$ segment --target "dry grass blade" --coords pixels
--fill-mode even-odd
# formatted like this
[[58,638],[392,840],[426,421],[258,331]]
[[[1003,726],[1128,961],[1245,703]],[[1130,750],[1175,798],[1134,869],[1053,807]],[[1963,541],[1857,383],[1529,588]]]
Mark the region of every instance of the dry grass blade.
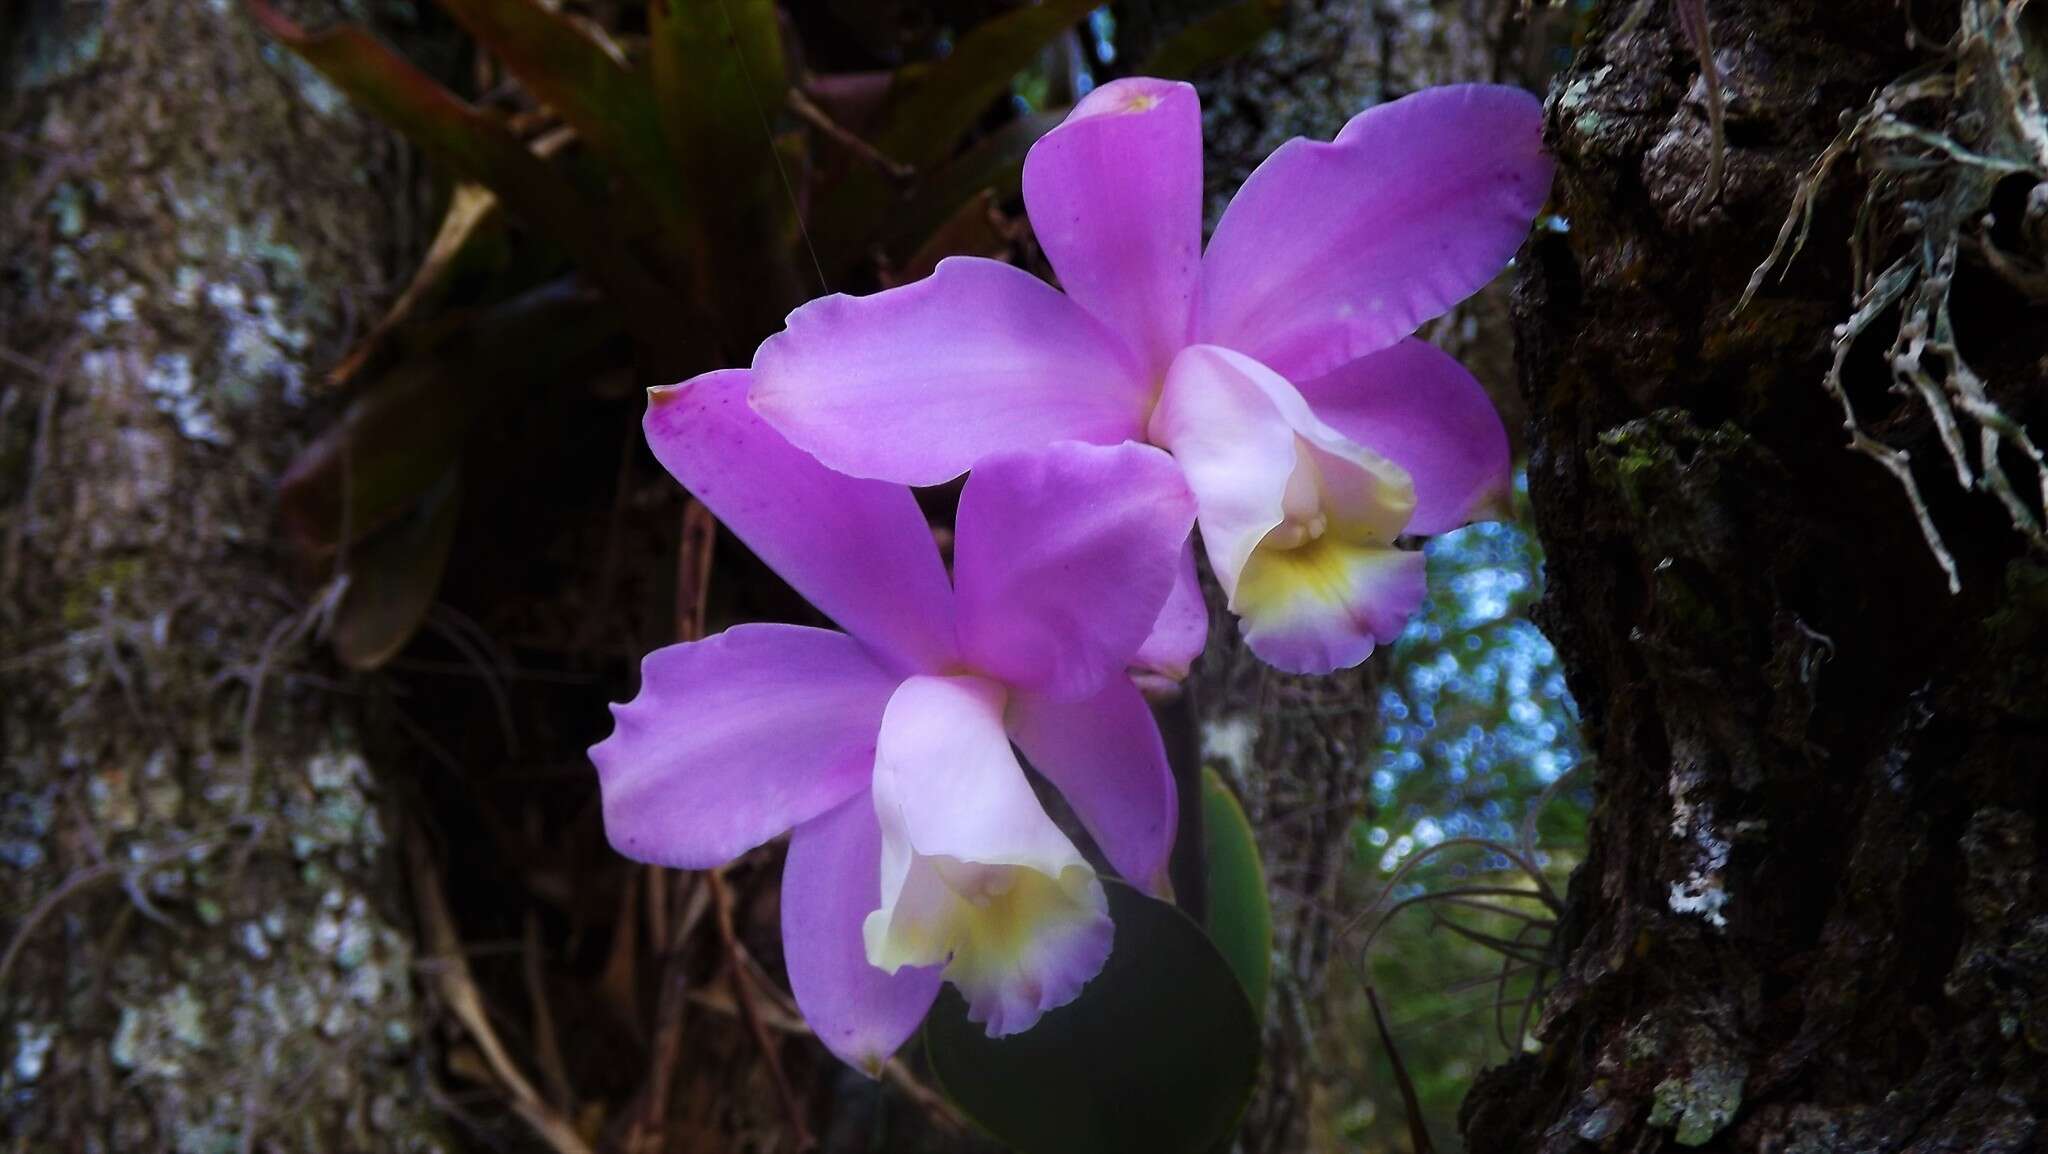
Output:
[[396,331],[437,296],[454,264],[455,258],[478,232],[501,219],[499,199],[482,185],[466,181],[456,183],[438,232],[405,289],[375,325],[323,379],[332,388],[344,388],[380,355]]
[[1427,1128],[1417,1092],[1396,1045],[1374,988],[1368,984],[1366,993],[1379,1037],[1386,1053],[1402,1098],[1413,1154],[1435,1154],[1435,1148]]
[[494,1077],[509,1095],[511,1108],[559,1154],[594,1154],[573,1125],[543,1099],[510,1058],[495,1031],[461,948],[422,832],[414,826],[407,839],[415,901],[422,924],[422,934],[437,989],[477,1045]]
[[753,1036],[767,1066],[798,1150],[810,1150],[817,1144],[804,1119],[805,1111],[783,1069],[779,1050],[753,995],[752,980],[746,969],[744,947],[739,943],[733,921],[733,898],[721,870],[715,869],[705,874],[712,898],[715,921],[727,960],[727,976],[743,1022]]

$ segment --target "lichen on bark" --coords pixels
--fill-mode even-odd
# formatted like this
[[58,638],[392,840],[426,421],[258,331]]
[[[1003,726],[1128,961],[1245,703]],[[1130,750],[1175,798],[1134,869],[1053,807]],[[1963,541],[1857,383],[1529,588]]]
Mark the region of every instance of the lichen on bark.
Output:
[[0,1081],[10,1142],[77,1150],[431,1150],[442,1141],[413,1073],[423,1030],[406,919],[392,883],[392,822],[368,760],[354,694],[306,659],[318,617],[270,547],[273,477],[313,422],[308,380],[382,297],[406,230],[400,155],[387,134],[323,94],[260,38],[236,5],[73,1],[17,7],[0,98],[0,202],[9,214],[0,307],[0,505],[6,516],[0,561],[0,711],[6,799],[0,818],[8,943]]

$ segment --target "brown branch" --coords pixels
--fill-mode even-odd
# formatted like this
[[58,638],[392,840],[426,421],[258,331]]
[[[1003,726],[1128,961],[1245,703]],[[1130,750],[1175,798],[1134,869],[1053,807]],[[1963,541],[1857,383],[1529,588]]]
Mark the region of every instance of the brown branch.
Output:
[[745,953],[734,929],[732,896],[721,867],[704,874],[711,893],[716,925],[726,954],[728,979],[743,1022],[752,1035],[768,1067],[798,1150],[814,1149],[816,1143],[804,1120],[804,1111],[783,1069],[779,1050],[755,1001],[751,980],[744,963]]

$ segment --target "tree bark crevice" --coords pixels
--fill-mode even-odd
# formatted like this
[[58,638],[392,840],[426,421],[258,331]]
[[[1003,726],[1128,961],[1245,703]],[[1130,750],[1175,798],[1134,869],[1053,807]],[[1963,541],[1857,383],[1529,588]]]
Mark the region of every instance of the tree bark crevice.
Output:
[[[1991,187],[1934,152],[1922,168],[1864,171],[1848,156],[1819,187],[1805,248],[1738,308],[1804,174],[1881,89],[1910,74],[1940,74],[1961,4],[1892,7],[1729,0],[1707,5],[1728,104],[1726,171],[1718,201],[1706,199],[1711,136],[1693,47],[1660,5],[1620,36],[1624,5],[1610,6],[1548,104],[1561,228],[1541,233],[1524,255],[1515,304],[1524,394],[1531,412],[1530,488],[1549,563],[1540,623],[1561,652],[1597,764],[1589,845],[1558,938],[1562,975],[1541,1016],[1542,1051],[1486,1073],[1467,1101],[1462,1124],[1472,1150],[2016,1151],[2036,1148],[2048,1099],[2048,961],[2041,822],[2048,817],[2040,649],[2048,566],[1987,494],[1958,487],[1937,424],[1885,349],[1907,312],[1889,311],[1849,348],[1841,382],[1872,439],[1902,451],[1962,580],[1953,596],[1896,477],[1844,444],[1843,409],[1824,387],[1837,335],[1877,267],[1944,239],[1928,204],[1959,204]],[[1966,252],[1945,283],[1966,353],[2014,420],[2039,430],[2048,414],[2040,307]],[[1971,80],[1964,74],[1914,111],[1967,138]]]

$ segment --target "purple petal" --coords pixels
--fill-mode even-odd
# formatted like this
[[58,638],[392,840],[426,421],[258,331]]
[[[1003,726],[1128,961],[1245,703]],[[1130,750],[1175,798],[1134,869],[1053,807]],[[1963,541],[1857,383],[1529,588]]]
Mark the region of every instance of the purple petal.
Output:
[[1209,627],[1209,614],[1196,569],[1192,537],[1183,544],[1181,560],[1173,589],[1146,639],[1132,661],[1134,674],[1148,691],[1154,688],[1167,689],[1184,679],[1205,646]]
[[624,856],[670,867],[705,868],[721,864],[864,790],[883,713],[898,682],[858,642],[838,632],[787,625],[749,623],[701,641],[657,649],[643,661],[641,690],[632,701],[614,707],[615,731],[589,753],[599,772],[606,834]]
[[1003,720],[1006,697],[1002,687],[978,677],[919,677],[904,681],[886,710],[875,761],[874,800],[882,832],[882,907],[864,923],[868,959],[886,970],[945,961],[944,977],[958,987],[968,1003],[970,1020],[984,1022],[993,1037],[1028,1029],[1046,1011],[1071,1001],[1107,960],[1113,932],[1102,887],[1092,868],[1043,811],[1010,746]]
[[814,1033],[834,1054],[871,1077],[879,1077],[884,1064],[918,1027],[942,984],[939,967],[905,967],[890,975],[868,963],[863,940],[862,923],[880,904],[880,834],[871,797],[864,791],[835,808],[795,828],[783,872],[781,911],[784,950],[792,992]]
[[1127,880],[1160,896],[1168,894],[1166,872],[1178,816],[1176,790],[1157,723],[1142,696],[1127,679],[1117,679],[1093,698],[1068,704],[1030,695],[1019,695],[1012,700],[1009,716],[1011,736],[1033,766],[1059,789],[1115,869]]
[[1203,185],[1200,105],[1192,85],[1133,76],[1109,82],[1087,95],[1060,126],[1034,143],[1023,168],[1022,190],[1033,230],[1067,294],[1126,338],[1144,362],[1147,379],[1157,379],[1187,339],[1192,300],[1200,266]]
[[1498,412],[1482,386],[1455,359],[1423,340],[1410,338],[1298,386],[1316,415],[1352,440],[1396,462],[1410,474],[1416,490],[1416,511],[1406,531],[1426,535],[1448,532],[1474,521],[1505,516],[1510,498],[1511,466],[1509,442]]
[[1507,86],[1472,85],[1432,88],[1367,110],[1351,120],[1332,143],[1291,139],[1255,170],[1222,216],[1204,258],[1195,337],[1246,352],[1292,380],[1306,380],[1392,344],[1489,282],[1513,256],[1547,197],[1553,165],[1541,148],[1541,104],[1533,95]]
[[1061,442],[1036,452],[999,454],[981,460],[963,487],[956,524],[954,562],[961,655],[976,669],[1018,686],[1068,700],[1090,696],[1111,678],[1119,678],[1150,632],[1172,590],[1194,513],[1194,502],[1173,459],[1155,447],[1128,442],[1113,447]]
[[644,425],[648,442],[661,463],[755,553],[825,614],[906,671],[942,668],[954,662],[955,648],[951,590],[927,522],[908,489],[834,473],[782,439],[747,407],[748,373],[744,369],[708,373],[678,385],[652,390]]
[[1150,388],[1124,344],[1108,328],[1051,286],[1012,266],[985,259],[951,258],[924,280],[865,297],[831,296],[810,302],[790,315],[787,330],[768,340],[756,354],[751,404],[788,439],[839,472],[917,485],[937,484],[963,472],[988,453],[1008,448],[1032,448],[1065,438],[1112,445],[1138,435]]
[[1426,591],[1423,553],[1349,544],[1331,537],[1301,549],[1282,552],[1260,551],[1246,568],[1233,601],[1248,647],[1264,662],[1290,672],[1319,675],[1358,665],[1379,645],[1394,640],[1421,605]]

